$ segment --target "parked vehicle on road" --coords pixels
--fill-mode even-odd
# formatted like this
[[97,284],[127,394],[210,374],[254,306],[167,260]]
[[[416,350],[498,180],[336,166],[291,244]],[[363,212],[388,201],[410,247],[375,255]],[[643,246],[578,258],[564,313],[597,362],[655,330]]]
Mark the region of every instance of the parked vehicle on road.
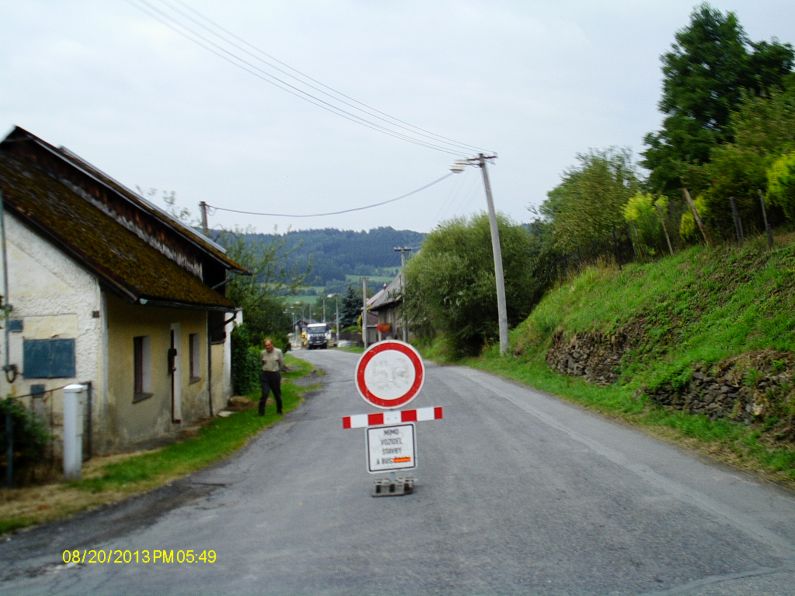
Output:
[[328,328],[327,324],[323,323],[316,323],[307,325],[307,334],[306,345],[307,349],[321,348],[325,350],[328,346],[328,340],[327,336]]

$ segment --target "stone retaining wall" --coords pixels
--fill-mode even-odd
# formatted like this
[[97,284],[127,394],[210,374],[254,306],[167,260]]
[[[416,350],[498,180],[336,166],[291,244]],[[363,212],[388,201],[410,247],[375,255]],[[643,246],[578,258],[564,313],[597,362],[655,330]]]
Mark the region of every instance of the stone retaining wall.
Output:
[[795,357],[792,353],[766,350],[746,354],[725,360],[711,367],[700,365],[696,367],[689,382],[683,387],[675,388],[668,384],[647,393],[655,403],[694,413],[704,414],[712,418],[727,418],[748,423],[763,421],[775,418],[778,422],[780,438],[795,441],[795,430],[792,425],[795,408]]
[[590,382],[601,385],[608,385],[614,383],[618,378],[622,356],[631,342],[629,336],[621,331],[609,336],[599,332],[585,332],[577,333],[569,339],[565,338],[562,332],[558,330],[553,337],[553,344],[546,356],[547,364],[554,370],[563,374],[583,377]]
[[[706,415],[713,419],[726,418],[747,423],[769,422],[777,438],[795,442],[795,353],[770,350],[762,350],[727,359],[715,365],[697,365],[689,382],[676,388],[671,382],[647,392],[651,400],[658,404],[692,413]],[[633,326],[609,335],[599,332],[580,332],[567,339],[561,331],[556,332],[546,360],[550,368],[563,374],[582,377],[590,382],[605,386],[617,382],[624,352],[639,344],[641,336]]]

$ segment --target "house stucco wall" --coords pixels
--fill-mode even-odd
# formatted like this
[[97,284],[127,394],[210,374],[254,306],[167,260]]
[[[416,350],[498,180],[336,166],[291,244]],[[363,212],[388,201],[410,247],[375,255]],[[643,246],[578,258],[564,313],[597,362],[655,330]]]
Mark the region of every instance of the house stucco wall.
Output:
[[225,343],[212,344],[212,385],[213,413],[216,414],[226,407],[230,392],[227,387],[229,382],[224,377],[226,368],[225,355],[226,350]]
[[[108,369],[108,416],[115,433],[104,445],[105,449],[138,445],[170,436],[187,424],[209,415],[209,405],[207,365],[207,316],[205,311],[164,308],[131,304],[109,293],[107,297],[108,325],[108,349],[111,356]],[[147,336],[150,342],[151,396],[137,402],[134,395],[134,340],[135,336]],[[177,328],[177,379],[180,387],[181,423],[172,422],[172,400],[171,377],[168,370],[168,351],[171,342],[170,333],[172,328]],[[198,359],[199,377],[191,380],[189,366],[189,334],[197,334],[199,350]]]
[[[44,386],[45,399],[21,398],[25,406],[41,412],[56,437],[61,437],[63,391],[59,389],[69,384],[90,382],[92,389],[92,444],[95,453],[104,453],[132,447],[172,436],[187,425],[209,415],[207,313],[203,310],[164,308],[133,304],[102,288],[96,277],[56,246],[29,228],[11,213],[5,212],[5,225],[9,286],[7,300],[13,308],[9,319],[22,330],[9,333],[9,361],[20,369],[12,384],[0,373],[0,395],[29,396],[33,385]],[[71,378],[24,378],[23,343],[26,339],[75,339],[75,376]],[[133,338],[137,336],[150,336],[152,397],[133,403],[134,376]],[[225,344],[213,345],[213,414],[224,408],[230,392],[229,336]],[[178,384],[180,388],[181,423],[172,423],[171,378],[168,372],[167,355],[172,327],[177,333]],[[192,378],[189,364],[190,334],[197,334],[199,376]],[[0,363],[5,364],[5,333],[0,330]]]
[[[19,373],[13,383],[9,383],[5,375],[0,375],[0,395],[24,396],[30,394],[32,385],[44,385],[45,391],[55,390],[68,384],[79,382],[91,382],[94,395],[102,395],[104,391],[102,371],[104,359],[101,290],[95,277],[83,269],[77,262],[27,227],[12,214],[5,212],[6,245],[8,272],[8,296],[2,299],[13,307],[9,317],[22,331],[9,332],[9,363],[18,365]],[[75,339],[75,378],[24,378],[23,343],[27,340]],[[62,416],[62,392],[54,391],[47,397],[53,401],[47,408],[57,426]],[[5,335],[0,335],[0,362],[6,363],[6,348]],[[93,415],[95,419],[101,406],[98,400],[93,400]]]

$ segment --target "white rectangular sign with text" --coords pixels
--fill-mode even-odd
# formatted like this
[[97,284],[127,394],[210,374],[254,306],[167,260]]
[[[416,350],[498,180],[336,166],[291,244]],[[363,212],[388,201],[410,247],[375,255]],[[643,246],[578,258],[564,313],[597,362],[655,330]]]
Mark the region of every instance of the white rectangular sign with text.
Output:
[[402,425],[373,427],[366,430],[368,466],[368,473],[390,472],[394,470],[411,469],[416,467],[416,447],[415,424],[404,424]]

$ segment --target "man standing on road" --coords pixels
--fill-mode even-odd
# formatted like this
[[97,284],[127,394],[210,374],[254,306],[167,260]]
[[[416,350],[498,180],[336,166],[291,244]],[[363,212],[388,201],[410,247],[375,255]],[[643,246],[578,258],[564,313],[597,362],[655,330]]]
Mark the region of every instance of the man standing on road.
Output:
[[260,352],[261,368],[260,380],[261,382],[261,396],[259,402],[259,415],[264,417],[266,400],[270,391],[273,392],[276,402],[278,415],[282,415],[281,382],[281,378],[280,371],[285,369],[284,361],[282,351],[274,347],[271,339],[267,337],[264,341],[264,350]]

